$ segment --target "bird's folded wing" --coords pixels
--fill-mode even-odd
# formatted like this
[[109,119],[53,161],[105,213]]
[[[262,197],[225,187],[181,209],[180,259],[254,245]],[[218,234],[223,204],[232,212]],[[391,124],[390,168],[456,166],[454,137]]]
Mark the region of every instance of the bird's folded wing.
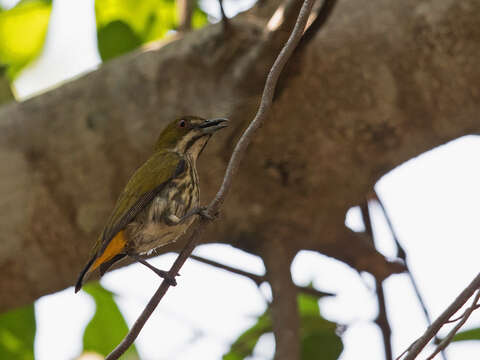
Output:
[[101,253],[120,230],[124,229],[162,190],[166,185],[170,181],[184,172],[186,167],[184,159],[176,153],[172,152],[157,152],[150,158],[136,171],[127,184],[124,190],[119,197],[112,213],[104,229],[99,242],[94,250],[96,254]]

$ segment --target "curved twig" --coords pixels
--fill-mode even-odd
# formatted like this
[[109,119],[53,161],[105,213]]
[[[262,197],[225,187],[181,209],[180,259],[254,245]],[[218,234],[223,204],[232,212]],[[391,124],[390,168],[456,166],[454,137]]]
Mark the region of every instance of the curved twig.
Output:
[[477,293],[475,297],[471,306],[466,310],[461,319],[456,325],[440,343],[434,351],[426,360],[432,360],[436,355],[447,347],[450,343],[455,335],[458,331],[465,323],[474,310],[478,308],[478,302],[480,298],[480,290],[477,290]]
[[401,355],[395,359],[398,360],[406,353],[404,360],[414,360],[422,350],[428,343],[438,332],[441,328],[468,300],[480,287],[480,272],[472,281],[457,297],[448,307],[427,329],[423,335],[410,345],[408,349],[404,351]]
[[[284,68],[285,64],[300,40],[304,30],[315,0],[304,0],[303,4],[294,27],[289,38],[275,61],[267,77],[261,101],[256,115],[236,145],[231,157],[225,173],[221,187],[215,197],[207,208],[207,214],[217,214],[225,199],[231,187],[233,179],[237,171],[255,132],[263,122],[271,106],[275,87],[281,72]],[[104,360],[114,360],[119,358],[130,346],[136,338],[146,322],[160,302],[170,286],[166,281],[163,281],[147,305],[126,336],[122,341]],[[204,231],[209,221],[201,218],[197,223],[188,239],[187,244],[175,261],[168,273],[173,276],[176,275],[192,252],[198,240]]]

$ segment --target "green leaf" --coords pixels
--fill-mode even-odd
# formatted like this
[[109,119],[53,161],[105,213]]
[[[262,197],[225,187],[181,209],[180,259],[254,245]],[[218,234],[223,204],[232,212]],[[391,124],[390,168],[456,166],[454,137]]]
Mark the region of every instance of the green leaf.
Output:
[[98,47],[100,55],[103,61],[105,61],[130,51],[140,46],[142,42],[140,38],[135,33],[131,28],[131,27],[122,21],[117,20],[107,24],[106,26],[99,28],[97,33],[98,41]]
[[136,0],[95,0],[95,8],[97,27],[102,27],[113,21],[120,20],[127,24],[138,34],[142,34],[150,16],[155,9],[163,5],[166,0],[144,0],[140,1]]
[[239,338],[232,344],[229,352],[223,356],[223,360],[240,360],[252,355],[254,349],[259,339],[263,334],[268,333],[272,331],[272,325],[270,317],[268,314],[268,308],[266,312],[260,315],[255,325],[254,325],[239,336]]
[[[298,303],[301,325],[300,333],[301,337],[301,360],[333,360],[338,358],[343,350],[343,344],[341,338],[336,334],[337,324],[329,321],[321,316],[317,298],[311,295],[301,293],[298,297]],[[270,315],[270,309],[267,309],[258,319],[255,325],[248,329],[232,344],[228,353],[223,356],[223,360],[240,360],[252,355],[255,347],[260,337],[265,334],[273,331]]]
[[[98,45],[100,54],[103,60],[107,60],[114,56],[133,50],[142,44],[164,37],[168,31],[173,30],[177,28],[177,9],[175,0],[96,0],[95,5],[97,28]],[[193,28],[199,28],[203,26],[207,23],[207,15],[197,6],[194,11],[192,18],[192,22]],[[108,36],[104,35],[106,27],[108,30]],[[104,57],[104,53],[114,55]],[[113,26],[109,25],[114,23],[118,25]]]
[[473,328],[475,329],[471,329],[463,331],[457,333],[452,340],[452,341],[456,341],[475,340],[480,340],[480,328]]
[[208,21],[208,18],[206,13],[197,6],[194,11],[192,17],[192,28],[194,29],[198,29],[206,25]]
[[301,315],[301,360],[330,360],[337,359],[343,350],[343,344],[341,338],[336,334],[337,324],[329,321],[318,315],[319,316],[305,315]]
[[318,298],[311,295],[305,294],[300,294],[297,299],[299,308],[299,313],[300,311],[301,316],[310,316],[308,315],[316,316],[320,316],[320,310],[318,304]]
[[32,304],[25,307],[12,310],[6,313],[0,314],[0,359],[19,360],[34,360],[34,340],[36,328],[34,309],[34,305]]
[[144,42],[148,42],[159,39],[163,38],[169,30],[174,30],[177,26],[177,9],[176,5],[174,1],[166,0],[162,0],[160,6],[153,7],[150,17],[150,21],[149,26],[145,26],[144,37]]
[[[94,352],[105,356],[111,352],[121,341],[128,331],[127,325],[119,309],[114,300],[113,294],[109,291],[105,289],[98,283],[89,283],[82,288],[92,297],[96,305],[96,311],[93,318],[88,324],[85,330],[83,338],[84,351]],[[131,346],[121,359],[139,359],[135,346]]]
[[0,63],[8,66],[8,75],[12,79],[29,63],[38,56],[43,48],[48,26],[51,10],[51,1],[41,0],[23,0],[10,10],[0,12]]

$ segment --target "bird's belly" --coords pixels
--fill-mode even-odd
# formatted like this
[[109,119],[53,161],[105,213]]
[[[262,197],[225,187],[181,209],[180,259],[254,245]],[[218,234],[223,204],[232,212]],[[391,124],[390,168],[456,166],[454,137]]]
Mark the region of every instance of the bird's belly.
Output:
[[199,195],[198,188],[195,186],[188,190],[185,197],[178,196],[178,183],[177,186],[167,189],[154,199],[150,205],[131,223],[127,227],[127,234],[129,245],[129,250],[135,253],[140,254],[147,253],[157,248],[168,244],[177,240],[188,228],[194,220],[194,216],[183,222],[176,224],[171,221],[171,218],[181,219],[187,212],[199,204]]
[[186,231],[193,221],[195,219],[191,218],[181,224],[175,225],[168,225],[164,223],[152,222],[145,224],[137,230],[133,237],[134,243],[134,253],[141,254],[147,253],[159,247],[166,245],[175,241]]

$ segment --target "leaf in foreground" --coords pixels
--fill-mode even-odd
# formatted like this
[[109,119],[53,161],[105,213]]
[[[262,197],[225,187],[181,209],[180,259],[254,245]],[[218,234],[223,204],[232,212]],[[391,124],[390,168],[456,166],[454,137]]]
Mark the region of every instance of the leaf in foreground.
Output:
[[456,341],[475,340],[480,340],[480,328],[473,328],[475,329],[471,329],[459,332],[455,335],[452,341]]
[[[96,310],[92,319],[88,324],[85,330],[83,338],[84,352],[94,352],[105,356],[111,352],[121,341],[128,331],[128,327],[115,301],[112,293],[104,288],[98,283],[89,283],[82,288],[94,299],[96,306]],[[135,346],[131,346],[124,355],[122,359],[139,359]]]
[[32,304],[27,306],[9,311],[0,315],[0,359],[17,360],[34,360],[34,340],[36,328],[34,309],[34,305]]

